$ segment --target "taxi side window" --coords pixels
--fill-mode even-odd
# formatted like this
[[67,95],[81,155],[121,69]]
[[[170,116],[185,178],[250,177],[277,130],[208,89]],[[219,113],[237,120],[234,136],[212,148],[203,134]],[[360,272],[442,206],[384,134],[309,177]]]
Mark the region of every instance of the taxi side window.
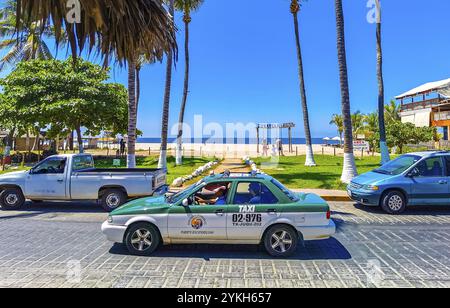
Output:
[[440,177],[444,176],[444,168],[443,163],[441,157],[434,157],[425,160],[419,163],[416,167],[419,172],[419,176],[424,177]]
[[267,187],[267,186],[261,183],[257,182],[242,182],[238,184],[233,203],[236,205],[253,204],[253,205],[264,204],[276,204],[280,202],[274,195]]

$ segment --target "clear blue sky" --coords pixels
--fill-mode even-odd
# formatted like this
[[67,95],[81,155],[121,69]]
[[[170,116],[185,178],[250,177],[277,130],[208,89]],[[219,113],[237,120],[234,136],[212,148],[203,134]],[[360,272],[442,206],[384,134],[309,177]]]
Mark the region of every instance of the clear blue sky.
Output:
[[[205,122],[296,122],[298,127],[295,132],[296,137],[304,137],[297,74],[297,66],[292,17],[289,10],[290,0],[206,0],[200,11],[194,14],[191,26],[191,90],[187,108],[186,121],[191,123],[195,114],[203,114]],[[383,13],[386,101],[422,83],[443,79],[450,77],[450,31],[448,25],[448,13],[450,9],[450,1],[442,0],[383,0]],[[309,0],[303,6],[300,16],[300,28],[313,137],[336,136],[335,128],[328,124],[332,113],[340,113],[340,95],[336,49],[336,37],[334,7],[334,0]],[[375,24],[368,24],[366,16],[369,11],[366,0],[344,0],[348,61],[352,109],[367,112],[375,111],[377,107]],[[161,116],[165,75],[165,64],[144,67],[142,74],[142,91],[139,127],[146,137],[160,137]],[[184,63],[184,28],[178,13],[180,55],[174,74],[171,111],[171,124],[177,122],[183,87]],[[126,70],[115,68],[112,80],[126,84]]]

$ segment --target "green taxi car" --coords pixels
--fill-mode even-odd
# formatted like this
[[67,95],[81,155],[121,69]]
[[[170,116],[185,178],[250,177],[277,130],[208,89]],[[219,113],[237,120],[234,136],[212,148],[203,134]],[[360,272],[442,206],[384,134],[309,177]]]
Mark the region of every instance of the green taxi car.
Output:
[[335,234],[336,227],[332,219],[329,205],[316,194],[295,194],[275,179],[269,176],[260,174],[226,174],[211,175],[179,193],[169,196],[153,197],[135,200],[112,212],[108,219],[102,226],[102,231],[109,241],[125,244],[131,254],[142,256],[152,255],[161,244],[236,244],[263,245],[269,254],[275,257],[287,257],[296,252],[299,243],[304,241],[328,239]]

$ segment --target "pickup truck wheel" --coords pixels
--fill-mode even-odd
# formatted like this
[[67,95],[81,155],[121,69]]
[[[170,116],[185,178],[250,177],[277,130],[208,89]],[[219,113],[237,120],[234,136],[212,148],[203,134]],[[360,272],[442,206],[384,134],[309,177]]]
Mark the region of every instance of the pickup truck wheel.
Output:
[[405,197],[401,192],[397,191],[392,191],[385,194],[382,199],[381,204],[382,209],[387,213],[393,215],[397,215],[401,214],[405,211],[407,206],[407,202]]
[[116,189],[109,189],[103,193],[101,200],[101,204],[105,211],[110,212],[111,212],[116,209],[123,205],[127,201],[127,197],[123,191]]
[[296,252],[298,244],[298,236],[296,232],[291,227],[282,225],[272,227],[267,231],[264,239],[264,243],[266,250],[270,255],[274,257],[283,258],[291,256]]
[[25,203],[25,199],[21,190],[14,188],[10,188],[12,189],[7,189],[3,191],[0,195],[0,206],[1,206],[3,210],[17,210],[21,208]]
[[138,223],[131,226],[127,232],[125,239],[125,243],[129,252],[134,255],[139,256],[149,256],[154,253],[159,246],[161,242],[159,234],[155,227],[150,224],[144,223]]

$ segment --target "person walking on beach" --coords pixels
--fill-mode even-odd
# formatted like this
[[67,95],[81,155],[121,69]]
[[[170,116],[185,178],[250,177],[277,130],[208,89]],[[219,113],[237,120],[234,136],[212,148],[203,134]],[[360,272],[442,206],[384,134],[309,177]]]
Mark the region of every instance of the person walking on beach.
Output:
[[276,143],[276,145],[278,149],[278,155],[280,156],[284,156],[283,144],[281,139],[278,139]]
[[126,151],[126,144],[123,138],[122,140],[121,138],[120,143],[120,156],[124,156]]
[[268,143],[266,139],[264,139],[262,144],[263,146],[263,157],[268,157],[269,155],[268,156],[269,147]]

